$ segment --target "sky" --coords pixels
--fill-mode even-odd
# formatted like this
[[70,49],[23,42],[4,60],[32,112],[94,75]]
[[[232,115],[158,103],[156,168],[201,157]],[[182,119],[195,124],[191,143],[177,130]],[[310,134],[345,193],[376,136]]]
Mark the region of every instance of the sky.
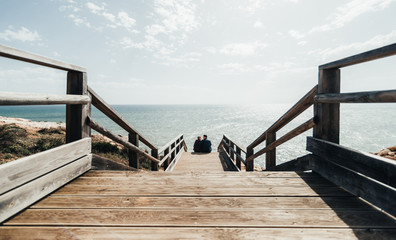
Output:
[[[318,65],[396,42],[396,0],[390,0],[199,0],[120,0],[114,1],[80,0],[0,0],[0,44],[20,49],[87,68],[89,85],[110,104],[254,104],[295,103],[318,82]],[[7,59],[0,57],[0,91],[23,92],[65,93],[66,77],[65,72]],[[385,59],[342,69],[342,92],[396,89],[396,57]]]

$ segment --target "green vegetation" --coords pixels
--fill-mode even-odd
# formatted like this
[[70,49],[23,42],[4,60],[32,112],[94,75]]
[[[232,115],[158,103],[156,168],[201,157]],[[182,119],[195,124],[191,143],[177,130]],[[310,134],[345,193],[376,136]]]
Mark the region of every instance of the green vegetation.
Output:
[[[0,164],[2,164],[26,156],[51,149],[59,146],[65,144],[65,138],[66,134],[64,130],[56,128],[46,128],[38,130],[28,129],[21,128],[14,124],[6,124],[4,125],[0,125]],[[129,164],[128,156],[128,152],[127,148],[111,143],[102,138],[97,138],[93,137],[92,148],[93,153],[125,165]],[[140,155],[140,166],[144,169],[151,169],[151,162]]]

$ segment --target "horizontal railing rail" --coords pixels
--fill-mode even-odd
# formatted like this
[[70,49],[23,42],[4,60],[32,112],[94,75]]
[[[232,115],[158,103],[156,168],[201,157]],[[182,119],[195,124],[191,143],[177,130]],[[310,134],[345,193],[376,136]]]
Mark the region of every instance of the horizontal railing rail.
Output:
[[320,94],[315,96],[315,102],[320,103],[389,103],[396,102],[396,90],[389,90],[385,91],[379,91],[357,92],[350,93],[330,94]]
[[0,92],[0,105],[47,105],[70,104],[90,104],[91,100],[89,96],[83,95],[70,95],[72,94],[67,95],[45,94],[30,93],[8,92]]

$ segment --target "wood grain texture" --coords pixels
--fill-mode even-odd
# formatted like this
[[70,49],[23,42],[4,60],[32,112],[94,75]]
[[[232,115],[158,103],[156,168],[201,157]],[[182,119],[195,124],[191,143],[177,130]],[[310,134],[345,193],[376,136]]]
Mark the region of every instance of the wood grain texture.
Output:
[[48,105],[71,104],[89,104],[91,100],[88,96],[70,95],[43,94],[31,93],[7,92],[0,92],[0,105]]
[[390,90],[386,91],[381,91],[359,92],[351,93],[329,94],[320,94],[315,96],[315,102],[322,103],[391,103],[396,102],[396,90]]
[[1,222],[25,208],[63,185],[87,171],[91,168],[91,160],[92,156],[88,155],[63,167],[49,173],[39,178],[29,182],[9,192],[0,195],[0,222]]
[[317,156],[341,165],[348,168],[393,187],[396,188],[396,161],[387,159],[382,157],[356,150],[336,144],[326,141],[310,137],[307,137],[307,150],[310,151]]
[[394,55],[396,54],[396,44],[391,44],[386,46],[355,55],[348,57],[332,62],[319,66],[319,69],[331,69],[340,68],[365,62],[366,62],[382,58]]
[[379,211],[375,210],[371,211],[359,211],[347,210],[335,212],[331,210],[318,209],[320,210],[309,209],[299,210],[291,209],[257,210],[259,209],[249,210],[245,209],[239,210],[232,209],[226,210],[210,210],[206,211],[190,210],[145,210],[123,209],[28,209],[13,218],[4,224],[5,226],[14,225],[48,225],[58,226],[60,222],[64,226],[71,226],[75,225],[84,226],[131,226],[164,227],[168,226],[181,227],[292,227],[308,227],[335,228],[344,227],[361,228],[366,227],[375,228],[384,227],[395,228],[395,220]]
[[180,159],[176,165],[173,170],[173,172],[198,171],[203,171],[222,172],[223,168],[220,161],[219,156],[217,152],[209,153],[199,153],[185,152]]
[[17,60],[31,63],[56,69],[58,69],[68,71],[75,71],[86,72],[85,68],[66,63],[56,60],[45,57],[32,53],[17,49],[2,45],[0,45],[0,56],[8,58]]
[[156,197],[148,196],[150,197],[114,196],[78,196],[70,195],[66,196],[52,195],[31,206],[31,208],[46,209],[73,209],[96,208],[122,208],[145,209],[159,209],[172,211],[174,209],[180,209],[188,210],[194,209],[207,210],[216,209],[220,210],[233,209],[259,209],[263,210],[268,209],[338,209],[362,211],[372,210],[375,208],[356,197],[263,197],[218,197],[220,196],[212,197]]
[[141,228],[137,227],[132,228],[122,227],[103,228],[99,227],[0,227],[0,235],[7,239],[21,240],[42,239],[55,239],[59,240],[80,239],[107,239],[144,240],[161,239],[165,240],[184,239],[239,239],[254,240],[258,239],[279,240],[302,239],[326,239],[330,240],[339,239],[392,239],[396,234],[396,229],[375,229],[371,228],[351,229],[337,229],[325,228],[321,229],[299,228],[184,228],[162,227]]
[[90,154],[91,150],[91,138],[84,138],[84,139],[58,147],[26,157],[1,165],[0,166],[0,194],[1,194],[25,183],[31,180],[41,176],[51,171],[69,163],[83,156]]

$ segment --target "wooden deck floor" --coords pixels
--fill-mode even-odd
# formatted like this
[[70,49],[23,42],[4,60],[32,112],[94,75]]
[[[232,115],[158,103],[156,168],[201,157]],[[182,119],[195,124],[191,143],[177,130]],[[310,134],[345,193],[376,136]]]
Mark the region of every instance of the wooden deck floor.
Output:
[[[110,171],[90,171],[19,214],[0,226],[0,239],[224,239],[292,239],[299,238],[322,239],[393,239],[396,235],[396,220],[313,173],[298,174],[294,172],[258,172],[250,173],[242,172],[202,171],[201,165],[209,165],[202,160],[194,169],[199,171],[190,171],[188,167],[181,165],[172,172],[132,172]],[[191,160],[197,156],[191,154],[187,157]]]
[[216,152],[210,153],[201,153],[185,152],[182,156],[173,170],[173,172],[199,171],[214,172],[221,172],[223,171],[223,167],[220,160],[219,155],[220,154]]

